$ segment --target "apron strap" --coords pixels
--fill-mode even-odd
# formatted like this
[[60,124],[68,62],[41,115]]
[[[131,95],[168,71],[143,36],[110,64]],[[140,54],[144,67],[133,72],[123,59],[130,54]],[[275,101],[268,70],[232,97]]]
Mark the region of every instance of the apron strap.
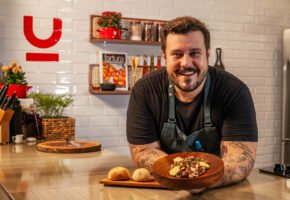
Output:
[[205,86],[204,97],[204,125],[205,129],[210,128],[208,127],[212,127],[211,114],[210,98],[208,98],[210,85],[211,84],[211,80],[209,72],[207,74]]
[[[209,72],[208,71],[206,78],[204,96],[204,126],[207,130],[208,127],[212,127],[211,114],[210,98],[208,98],[210,85],[211,84],[211,80]],[[168,90],[169,100],[169,115],[168,122],[171,123],[176,123],[175,112],[175,94],[173,82],[170,79],[169,82]]]
[[174,125],[176,121],[175,116],[175,99],[174,86],[172,81],[170,79],[169,81],[168,93],[169,97],[169,115],[168,122],[170,123],[174,123]]

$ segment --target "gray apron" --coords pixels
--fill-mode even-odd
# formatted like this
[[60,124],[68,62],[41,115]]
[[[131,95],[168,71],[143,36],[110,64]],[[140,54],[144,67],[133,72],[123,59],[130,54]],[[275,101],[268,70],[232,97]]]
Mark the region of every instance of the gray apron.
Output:
[[176,124],[175,111],[175,97],[173,81],[169,80],[169,86],[168,90],[169,100],[169,115],[168,122],[164,123],[163,127],[161,131],[160,139],[161,149],[167,153],[185,152],[198,151],[206,152],[220,156],[220,137],[216,129],[213,125],[211,121],[211,113],[210,102],[208,97],[209,93],[210,83],[211,82],[209,73],[207,73],[204,95],[204,126],[201,130],[195,131],[189,135],[184,134]]

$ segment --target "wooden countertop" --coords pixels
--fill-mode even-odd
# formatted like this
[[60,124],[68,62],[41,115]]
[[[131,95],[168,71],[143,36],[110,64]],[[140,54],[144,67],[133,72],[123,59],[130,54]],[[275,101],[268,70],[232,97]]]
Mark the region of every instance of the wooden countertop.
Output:
[[[92,199],[103,200],[144,200],[150,199],[154,200],[189,199],[223,199],[221,200],[258,199],[264,200],[271,199],[290,199],[290,188],[287,188],[287,179],[283,178],[259,173],[257,169],[253,171],[247,180],[235,185],[208,191],[202,194],[193,195],[186,191],[176,191],[160,189],[131,188],[125,187],[106,187],[98,183],[100,179],[106,176],[108,170],[116,166],[124,166],[133,169],[134,165],[130,158],[105,149],[99,152],[78,154],[61,154],[45,153],[37,151],[34,144],[30,146],[26,144],[18,145],[8,144],[10,145],[0,145],[0,182],[13,198],[19,200],[65,200],[88,200]],[[5,192],[0,188],[0,199],[10,199],[4,196]],[[288,180],[288,185],[290,185],[290,180]]]

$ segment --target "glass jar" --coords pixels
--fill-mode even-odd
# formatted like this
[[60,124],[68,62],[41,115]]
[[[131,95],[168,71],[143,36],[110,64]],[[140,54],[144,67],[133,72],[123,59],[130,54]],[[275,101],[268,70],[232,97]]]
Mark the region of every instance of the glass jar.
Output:
[[156,23],[155,21],[156,29],[156,41],[162,42],[161,41],[161,33],[163,28],[166,23],[167,22],[158,21]]
[[155,41],[155,26],[153,22],[151,21],[144,21],[144,40],[147,41]]
[[121,39],[128,40],[130,39],[130,34],[131,30],[130,25],[130,20],[122,19],[120,25],[121,23],[122,31]]
[[130,23],[131,34],[130,39],[133,40],[141,41],[142,39],[142,28],[141,21],[139,20],[132,20]]

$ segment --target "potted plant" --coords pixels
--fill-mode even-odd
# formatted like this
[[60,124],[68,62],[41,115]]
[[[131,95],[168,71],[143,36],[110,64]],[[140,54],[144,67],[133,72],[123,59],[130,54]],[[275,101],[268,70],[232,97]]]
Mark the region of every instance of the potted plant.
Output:
[[107,11],[103,12],[97,21],[97,23],[101,28],[96,30],[99,32],[100,36],[100,38],[109,39],[120,39],[121,37],[122,32],[120,22],[122,16],[121,13],[113,11]]
[[[3,78],[0,82],[4,83],[9,84],[7,94],[9,96],[11,96],[15,90],[16,92],[16,96],[19,98],[26,98],[27,92],[27,91],[32,87],[27,85],[26,77],[25,76],[25,72],[23,72],[21,66],[15,61],[13,61],[9,64],[11,65],[5,65],[1,67],[1,68],[3,72]],[[4,84],[3,84],[0,87],[3,87]]]
[[28,96],[34,99],[38,109],[41,113],[42,119],[42,126],[41,131],[43,138],[49,140],[60,139],[64,139],[68,137],[73,139],[75,132],[75,119],[71,117],[63,116],[64,109],[73,103],[73,99],[71,95],[63,94],[64,95],[59,95],[48,93],[33,93]]

